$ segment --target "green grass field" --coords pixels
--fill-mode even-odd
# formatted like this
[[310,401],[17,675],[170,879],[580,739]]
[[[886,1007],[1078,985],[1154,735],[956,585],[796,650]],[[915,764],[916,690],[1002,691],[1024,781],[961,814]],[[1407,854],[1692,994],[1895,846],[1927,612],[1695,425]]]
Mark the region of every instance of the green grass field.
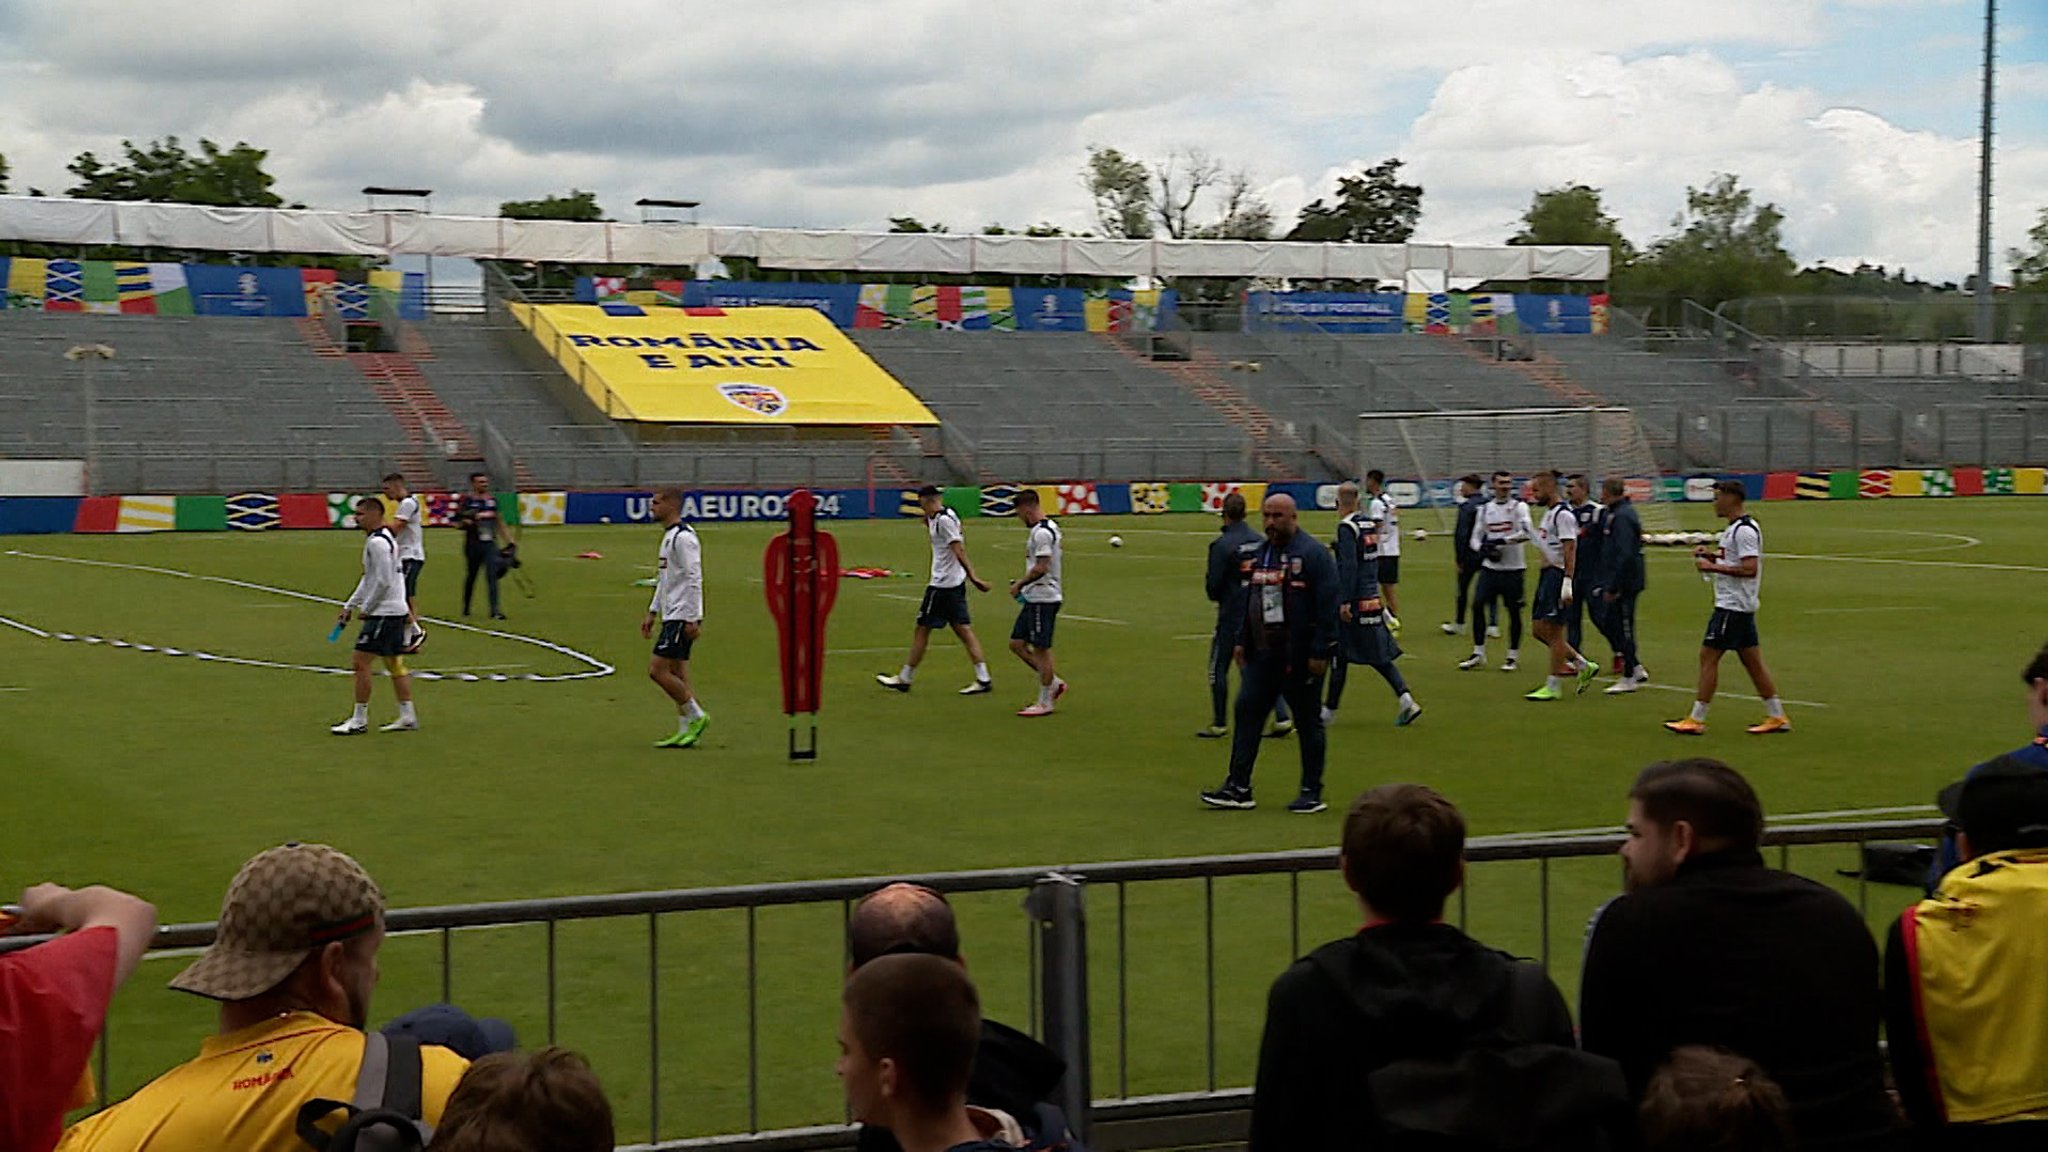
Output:
[[[1438,634],[1453,588],[1444,538],[1408,545],[1404,567],[1405,671],[1428,714],[1401,731],[1377,676],[1357,675],[1331,737],[1330,814],[1302,819],[1279,810],[1296,783],[1294,742],[1266,744],[1256,813],[1211,813],[1195,797],[1221,779],[1227,749],[1191,735],[1206,719],[1204,664],[1212,611],[1199,590],[1210,518],[1077,519],[1067,523],[1067,603],[1056,650],[1074,689],[1051,720],[1020,721],[1026,673],[1002,648],[1014,613],[999,591],[972,602],[998,678],[994,696],[961,699],[966,663],[951,642],[936,643],[913,695],[881,692],[869,678],[899,664],[928,551],[914,522],[834,524],[844,563],[907,569],[914,578],[845,583],[831,624],[821,761],[789,764],[759,560],[770,526],[705,525],[708,621],[692,668],[715,724],[698,750],[655,751],[674,714],[643,674],[647,649],[637,632],[656,531],[623,527],[535,529],[525,549],[538,597],[508,592],[509,630],[591,653],[619,674],[564,683],[421,683],[421,733],[336,740],[325,729],[346,714],[345,679],[50,640],[0,627],[0,749],[13,819],[0,851],[0,883],[104,882],[147,894],[169,922],[212,919],[228,879],[248,855],[286,838],[333,842],[361,859],[397,906],[753,882],[1330,846],[1345,798],[1374,783],[1417,779],[1451,795],[1478,834],[1615,824],[1633,771],[1673,753],[1719,755],[1750,774],[1773,813],[1920,805],[1967,764],[2018,743],[2024,725],[2013,676],[2042,640],[2041,504],[2015,499],[1759,505],[1769,551],[1761,628],[1797,730],[1789,738],[1746,738],[1757,704],[1724,698],[1705,739],[1680,743],[1657,723],[1683,713],[1688,692],[1660,690],[1534,706],[1519,699],[1541,673],[1456,672],[1467,641]],[[206,574],[339,599],[354,582],[359,538],[339,533],[14,538],[0,544],[0,614],[36,628],[293,664],[342,665],[347,647],[326,643],[330,606],[175,574]],[[1187,1090],[1209,1082],[1201,884],[1157,883],[1091,892],[1098,1095]],[[668,916],[659,925],[662,1134],[728,1131],[749,1125],[744,915]],[[839,1117],[832,1067],[840,908],[769,909],[757,917],[759,1124],[776,1127]],[[649,928],[645,921],[567,925],[560,932],[560,1040],[589,1051],[614,1091],[625,1137],[647,1132]],[[1287,879],[1267,876],[1215,884],[1217,1080],[1249,1082],[1267,983],[1290,958]],[[187,1056],[212,1022],[208,1004],[162,989],[176,962],[154,961],[120,996],[110,1028],[116,1096]],[[544,1038],[545,937],[538,927],[457,934],[454,998]],[[1646,662],[1661,685],[1689,686],[1710,596],[1679,551],[1654,555],[1640,622]],[[1029,1007],[1023,924],[1013,893],[960,900],[971,960],[993,1016],[1022,1023]],[[1540,945],[1536,865],[1475,867],[1467,926],[1488,941],[1532,955]],[[534,646],[440,626],[416,669],[562,674],[577,662]],[[1604,858],[1551,867],[1553,968],[1569,989],[1584,918],[1619,880]],[[409,936],[386,945],[378,1019],[438,996],[440,940]],[[1333,873],[1301,878],[1304,945],[1349,931],[1355,916]],[[459,546],[452,533],[432,533],[420,609],[446,619],[458,608]],[[969,521],[967,545],[985,576],[1021,568],[1021,531],[1009,521]],[[1128,1045],[1119,1046],[1117,919],[1125,916]],[[1805,849],[1793,863],[1818,875],[1852,863],[1848,849]],[[1873,889],[1873,919],[1895,912],[1910,892]],[[380,681],[372,723],[392,718],[389,690]],[[27,553],[157,569],[66,564]],[[1749,690],[1733,660],[1723,688]]]

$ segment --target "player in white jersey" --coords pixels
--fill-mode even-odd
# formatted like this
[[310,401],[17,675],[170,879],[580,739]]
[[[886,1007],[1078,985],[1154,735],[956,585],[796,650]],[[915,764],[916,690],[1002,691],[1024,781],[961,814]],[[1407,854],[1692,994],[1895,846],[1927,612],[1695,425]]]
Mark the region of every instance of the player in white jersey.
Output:
[[1384,617],[1388,631],[1395,636],[1400,635],[1399,605],[1397,588],[1400,578],[1401,537],[1398,505],[1385,491],[1385,473],[1376,467],[1366,473],[1366,492],[1368,497],[1363,506],[1364,517],[1376,523],[1379,544],[1378,583],[1385,610]]
[[1492,475],[1493,500],[1480,508],[1468,544],[1481,561],[1477,599],[1472,620],[1473,654],[1457,666],[1462,670],[1483,669],[1486,665],[1487,610],[1496,603],[1504,603],[1509,615],[1509,644],[1502,671],[1517,671],[1522,624],[1526,564],[1522,545],[1536,534],[1527,506],[1514,495],[1512,476],[1503,470]]
[[1544,511],[1532,537],[1537,548],[1540,568],[1538,583],[1531,614],[1536,638],[1547,646],[1550,658],[1546,683],[1525,696],[1534,702],[1563,699],[1565,679],[1576,678],[1576,692],[1582,694],[1596,677],[1598,671],[1571,646],[1567,633],[1569,611],[1576,598],[1575,578],[1577,570],[1579,518],[1569,504],[1559,499],[1560,477],[1555,470],[1545,470],[1532,479],[1532,495]]
[[654,743],[656,747],[691,747],[699,741],[711,720],[693,691],[688,665],[695,640],[701,635],[703,615],[703,579],[700,541],[692,526],[682,521],[682,491],[673,487],[658,491],[653,502],[654,517],[664,528],[658,552],[656,588],[641,625],[642,638],[656,638],[648,671],[649,678],[670,697],[678,709],[678,731]]
[[337,632],[355,613],[362,617],[362,627],[353,651],[354,709],[349,719],[330,728],[335,735],[361,734],[368,730],[368,706],[373,684],[372,664],[376,658],[383,658],[399,704],[399,718],[380,730],[388,732],[416,730],[419,725],[413,702],[411,679],[404,660],[408,612],[396,541],[385,523],[384,506],[377,497],[364,497],[355,506],[357,522],[366,535],[362,553],[362,578],[337,617]]
[[397,544],[399,565],[404,582],[408,611],[408,633],[404,650],[407,655],[418,652],[426,641],[426,631],[418,622],[416,603],[418,581],[426,559],[423,536],[423,514],[419,499],[410,493],[402,473],[393,472],[383,476],[382,491],[392,505],[388,526]]
[[976,575],[964,547],[964,537],[957,513],[944,505],[942,492],[936,485],[925,485],[917,495],[932,549],[931,577],[919,608],[910,651],[897,674],[879,674],[874,679],[883,687],[905,693],[910,692],[916,670],[924,657],[932,630],[949,626],[961,641],[973,666],[974,682],[959,691],[960,695],[977,695],[992,692],[992,681],[981,643],[972,628],[965,589],[968,584],[985,593],[991,586]]
[[1792,730],[1773,678],[1764,664],[1757,627],[1763,554],[1759,524],[1745,512],[1746,492],[1739,480],[1721,480],[1714,485],[1715,515],[1730,522],[1717,547],[1703,546],[1695,550],[1696,568],[1713,579],[1715,607],[1703,641],[1695,703],[1687,717],[1664,724],[1668,730],[1683,735],[1703,735],[1709,706],[1717,690],[1719,663],[1726,652],[1735,651],[1765,705],[1766,718],[1746,729],[1749,734],[1777,734]]
[[1010,593],[1022,605],[1010,641],[1011,650],[1036,673],[1039,684],[1038,700],[1018,712],[1019,717],[1038,717],[1052,714],[1057,699],[1066,693],[1068,684],[1057,676],[1052,648],[1054,629],[1062,600],[1062,535],[1056,523],[1044,514],[1038,492],[1028,488],[1019,493],[1016,502],[1017,515],[1027,525],[1026,573],[1010,584]]

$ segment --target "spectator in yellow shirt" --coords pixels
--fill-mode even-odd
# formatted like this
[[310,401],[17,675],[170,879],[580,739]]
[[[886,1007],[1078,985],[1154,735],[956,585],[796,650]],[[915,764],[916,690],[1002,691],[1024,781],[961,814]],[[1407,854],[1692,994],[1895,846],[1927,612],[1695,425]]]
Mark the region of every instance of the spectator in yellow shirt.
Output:
[[[301,1106],[316,1099],[350,1101],[362,1066],[369,1003],[379,975],[375,956],[384,937],[384,901],[376,884],[353,859],[327,846],[291,843],[261,853],[242,867],[224,898],[216,940],[170,987],[220,1002],[218,1034],[203,1039],[197,1057],[165,1073],[122,1102],[72,1127],[59,1148],[65,1152],[197,1152],[231,1148],[241,1152],[286,1152],[304,1147],[294,1128]],[[436,1122],[468,1062],[442,1047],[421,1047],[421,1116],[430,1126]]]

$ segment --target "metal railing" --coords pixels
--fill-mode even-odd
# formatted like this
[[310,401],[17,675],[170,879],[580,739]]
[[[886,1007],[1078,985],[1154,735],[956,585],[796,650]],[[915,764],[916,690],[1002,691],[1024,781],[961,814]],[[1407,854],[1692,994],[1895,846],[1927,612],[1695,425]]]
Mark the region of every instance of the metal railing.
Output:
[[[815,1113],[800,1127],[764,1128],[768,1107],[787,1117],[791,1108],[764,1100],[762,938],[779,939],[767,910],[808,908],[831,936],[813,940],[790,980],[771,989],[773,1007],[807,993],[835,1005],[847,963],[842,930],[856,900],[886,883],[906,879],[950,894],[968,926],[967,941],[986,1006],[1023,1001],[1031,1031],[1065,1060],[1070,1072],[1059,1093],[1077,1127],[1171,1121],[1241,1138],[1248,1095],[1240,1072],[1226,1068],[1223,1046],[1253,1043],[1266,983],[1313,939],[1355,931],[1356,906],[1338,889],[1306,891],[1302,877],[1336,870],[1334,848],[1269,853],[780,883],[401,909],[387,915],[386,986],[393,984],[398,950],[424,942],[432,951],[412,984],[435,987],[441,1000],[455,999],[458,933],[539,929],[545,1041],[563,1040],[563,983],[571,982],[600,1001],[608,1019],[637,1013],[610,988],[592,992],[592,973],[563,970],[564,938],[579,921],[613,928],[597,966],[621,963],[638,934],[646,968],[644,1090],[611,1077],[623,1133],[632,1131],[628,1098],[643,1090],[646,1144],[666,1149],[845,1148],[851,1129]],[[1620,875],[1592,858],[1611,857],[1622,839],[1618,830],[1473,838],[1468,844],[1469,877],[1446,916],[1462,927],[1551,964],[1558,944],[1555,920],[1578,926],[1617,889]],[[736,1091],[720,1098],[736,1121],[680,1139],[665,1053],[664,979],[699,979],[699,969],[663,957],[667,924],[737,915],[744,974],[728,1009],[745,1020],[744,1033],[723,1036]],[[1161,1026],[1132,1009],[1133,986],[1176,1027],[1200,1020],[1200,1042],[1179,1053],[1170,1092],[1134,1093],[1133,1030]],[[1780,868],[1790,867],[1792,848],[1934,837],[1943,825],[1937,818],[1780,826],[1765,832]],[[1021,956],[999,946],[1000,922],[974,894],[1022,895],[1027,921]],[[1274,964],[1224,988],[1221,967],[1242,968],[1242,957],[1221,955],[1222,935],[1237,943],[1262,933]],[[160,928],[154,950],[193,949],[213,941],[214,923]],[[1184,948],[1164,965],[1202,973],[1199,988],[1149,980],[1162,961],[1131,946],[1141,940],[1147,948]],[[118,1028],[111,1021],[98,1050],[99,1085],[106,1093]],[[1089,947],[1089,903],[1112,938],[1113,949]],[[1853,899],[1868,919],[1872,896],[1858,860]],[[461,980],[465,992],[504,974],[501,955],[479,976]],[[1219,902],[1219,887],[1264,883],[1254,902],[1234,888]],[[1112,982],[1114,997],[1091,997],[1091,976]],[[1593,872],[1570,878],[1561,871],[1570,860],[1587,861]],[[1476,894],[1489,907],[1487,928],[1473,924]],[[816,1080],[829,1090],[829,1059],[816,1056]],[[1534,865],[1534,898],[1514,871]],[[715,1007],[699,998],[694,1018],[716,1019]],[[1158,1054],[1146,1053],[1150,1079],[1160,1080]],[[0,942],[0,951],[33,944],[30,939]],[[728,1066],[695,1069],[700,1080]]]

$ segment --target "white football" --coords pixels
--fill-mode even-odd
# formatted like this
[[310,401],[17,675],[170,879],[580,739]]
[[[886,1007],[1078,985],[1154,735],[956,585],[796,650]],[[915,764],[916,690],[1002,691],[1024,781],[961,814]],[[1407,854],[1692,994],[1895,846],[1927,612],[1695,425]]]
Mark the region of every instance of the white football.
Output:
[[1109,545],[1113,548],[1119,548],[1123,546],[1123,541],[1120,535],[1112,535],[1108,541]]
[[1428,539],[1427,529],[1419,528],[1414,531],[1413,538],[1419,541]]

